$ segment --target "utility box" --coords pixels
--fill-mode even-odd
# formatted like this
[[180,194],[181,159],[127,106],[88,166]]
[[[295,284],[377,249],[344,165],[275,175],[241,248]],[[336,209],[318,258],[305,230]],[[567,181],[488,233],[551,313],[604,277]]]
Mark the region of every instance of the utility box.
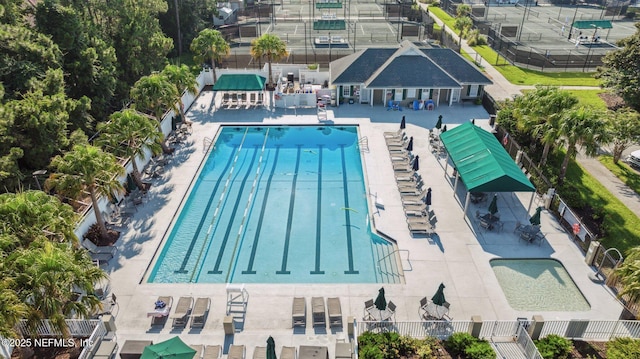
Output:
[[585,256],[585,263],[588,265],[594,265],[594,262],[597,256],[600,245],[599,241],[592,241],[589,246],[589,247]]
[[233,335],[235,332],[235,327],[234,323],[233,318],[232,316],[225,316],[223,320],[223,327],[225,335]]

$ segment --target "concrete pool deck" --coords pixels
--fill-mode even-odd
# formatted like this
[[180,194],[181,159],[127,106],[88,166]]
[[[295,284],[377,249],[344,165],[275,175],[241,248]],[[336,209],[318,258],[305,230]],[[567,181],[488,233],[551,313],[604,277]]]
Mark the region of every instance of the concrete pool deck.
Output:
[[[246,311],[236,318],[237,333],[232,337],[225,337],[222,324],[226,311],[226,285],[220,284],[149,284],[144,276],[162,247],[164,238],[206,154],[206,141],[213,138],[221,124],[320,124],[314,109],[285,109],[211,110],[213,92],[203,92],[186,115],[193,123],[193,131],[186,143],[179,145],[161,177],[152,180],[153,186],[125,229],[117,245],[119,251],[107,269],[111,279],[109,290],[117,296],[119,307],[114,311],[120,348],[126,340],[150,339],[157,343],[178,335],[188,344],[245,344],[249,358],[255,346],[264,346],[269,335],[274,337],[278,354],[281,346],[326,345],[332,358],[336,339],[346,338],[346,320],[349,315],[361,321],[365,300],[375,298],[380,287],[384,286],[387,299],[397,304],[396,321],[419,321],[418,309],[420,298],[434,295],[440,283],[444,283],[447,301],[451,303],[450,315],[455,320],[468,320],[475,314],[486,320],[508,320],[540,314],[547,320],[587,319],[617,320],[623,308],[603,285],[592,283],[587,276],[594,271],[585,264],[581,251],[550,214],[542,211],[542,229],[546,238],[542,245],[524,243],[513,231],[516,221],[526,222],[538,204],[535,200],[529,214],[530,193],[498,193],[498,206],[505,225],[501,232],[481,230],[474,216],[476,209],[484,213],[489,202],[470,206],[466,218],[463,213],[464,189],[459,184],[457,193],[453,194],[452,167],[445,173],[444,159],[432,154],[428,145],[428,133],[441,113],[448,127],[474,119],[476,124],[490,131],[487,112],[480,106],[441,106],[432,111],[387,111],[382,107],[363,105],[344,105],[329,109],[327,124],[356,124],[360,126],[360,137],[367,137],[369,150],[363,154],[370,208],[376,228],[396,240],[405,272],[405,284],[245,284],[249,297]],[[592,307],[584,312],[525,312],[511,309],[488,262],[493,258],[554,258],[561,261]],[[430,237],[410,237],[382,132],[396,131],[403,114],[407,122],[406,134],[414,137],[414,153],[420,156],[420,170],[426,186],[433,189],[433,210],[436,222],[436,234]],[[152,328],[147,314],[158,296],[173,295],[174,307],[180,296],[211,297],[212,303],[206,325],[201,329],[172,330],[170,319],[162,328]],[[295,296],[306,298],[309,314],[311,296],[340,297],[345,326],[338,330],[331,328],[314,328],[308,314],[306,330],[291,328],[291,303]],[[377,210],[373,205],[373,195],[384,201],[384,209]]]

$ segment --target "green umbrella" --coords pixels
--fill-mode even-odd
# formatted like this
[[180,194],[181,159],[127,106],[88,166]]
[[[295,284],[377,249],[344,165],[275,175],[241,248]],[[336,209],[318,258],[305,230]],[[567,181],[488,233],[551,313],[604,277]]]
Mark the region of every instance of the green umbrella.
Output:
[[447,131],[447,125],[445,124],[442,129],[442,131],[443,133]]
[[381,311],[386,309],[387,301],[386,303],[385,294],[384,288],[380,288],[382,289],[379,289],[379,293],[374,303],[377,309],[381,310]]
[[267,340],[266,357],[266,359],[277,359],[275,349],[275,342],[271,335]]
[[439,306],[442,306],[446,301],[443,290],[444,290],[445,286],[442,282],[437,291],[431,299],[433,303]]
[[145,347],[142,354],[141,359],[193,359],[196,353],[196,351],[186,344],[177,336],[163,342]]
[[442,115],[439,115],[438,120],[435,126],[436,129],[441,129],[442,125]]
[[536,210],[535,214],[529,220],[532,225],[540,225],[540,215],[542,208],[543,207],[538,207]]
[[495,215],[498,211],[497,202],[497,195],[494,195],[494,196],[488,208],[488,212],[489,211],[491,215]]

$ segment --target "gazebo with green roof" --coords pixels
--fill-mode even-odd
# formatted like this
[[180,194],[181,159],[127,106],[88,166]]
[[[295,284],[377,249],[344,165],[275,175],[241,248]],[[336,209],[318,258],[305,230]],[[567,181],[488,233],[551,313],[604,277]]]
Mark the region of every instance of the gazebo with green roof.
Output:
[[[257,93],[257,102],[254,101],[256,96],[252,96],[253,100],[249,100],[248,103],[253,104],[261,103],[264,96],[263,92],[265,88],[266,78],[256,74],[222,74],[217,80],[212,89],[214,91],[221,91],[226,93]],[[229,97],[229,94],[225,94],[222,98]],[[246,95],[242,94],[245,99],[246,102]],[[223,104],[226,102],[223,99]]]
[[464,210],[465,216],[470,199],[470,192],[533,192],[529,206],[530,209],[536,190],[527,177],[516,164],[494,135],[468,122],[440,134],[440,138],[448,155],[457,171],[454,188],[454,194],[460,177],[467,189],[467,195],[465,199]]

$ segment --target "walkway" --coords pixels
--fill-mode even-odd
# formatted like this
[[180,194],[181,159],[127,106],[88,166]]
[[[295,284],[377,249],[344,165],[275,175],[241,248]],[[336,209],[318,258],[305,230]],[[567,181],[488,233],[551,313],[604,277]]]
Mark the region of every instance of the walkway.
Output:
[[[611,172],[595,158],[580,154],[577,158],[578,163],[587,170],[590,174],[596,178],[617,198],[628,208],[637,214],[640,213],[640,196],[636,193]],[[495,83],[484,89],[497,101],[508,99],[513,99],[514,97],[522,94],[521,90],[535,88],[535,86],[527,86],[515,85],[510,82],[497,70],[487,61],[478,56],[482,60],[481,64],[488,77]],[[443,22],[429,11],[429,15],[442,27],[456,39],[458,38],[455,32],[449,28],[445,26]],[[476,58],[476,51],[463,40],[462,43],[462,49],[469,54],[472,58]],[[598,87],[588,87],[568,86],[560,88],[571,89],[601,89]],[[428,5],[420,3],[424,9]]]

